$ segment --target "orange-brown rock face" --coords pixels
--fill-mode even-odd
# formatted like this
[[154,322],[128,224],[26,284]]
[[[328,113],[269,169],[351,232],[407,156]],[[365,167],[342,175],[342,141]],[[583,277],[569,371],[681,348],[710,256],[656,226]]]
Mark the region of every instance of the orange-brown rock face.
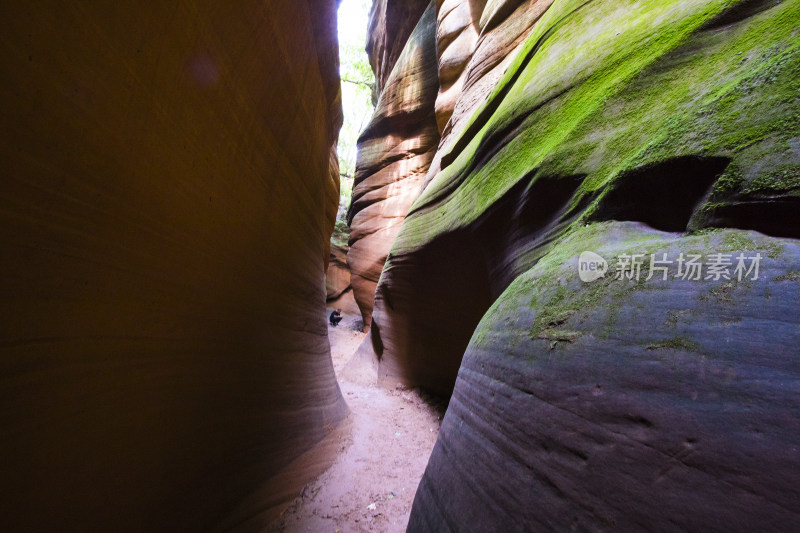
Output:
[[330,243],[330,251],[328,264],[326,272],[326,296],[328,302],[336,299],[351,288],[350,273],[347,263],[347,253],[349,249],[347,242],[349,234],[345,225],[341,222],[337,222]]
[[397,61],[405,47],[408,39],[429,4],[429,0],[373,0],[368,31],[367,51],[376,79],[376,88],[379,94],[385,85]]
[[337,189],[329,171],[329,155],[339,121],[334,1],[202,2],[141,3],[122,0],[114,3],[66,4],[55,10],[36,3],[8,2],[1,7],[0,142],[3,176],[0,182],[0,302],[0,447],[2,451],[0,529],[7,531],[197,531],[259,526],[321,466],[291,461],[323,439],[346,413],[330,363],[324,311],[324,273]]
[[437,0],[437,48],[440,90],[436,100],[436,118],[440,133],[444,130],[445,126],[453,112],[456,102],[461,94],[467,65],[472,55],[480,33],[480,17],[485,1],[467,2],[460,0]]
[[507,68],[516,56],[518,50],[537,22],[552,4],[554,0],[498,0],[466,2],[459,0],[441,0],[438,15],[437,46],[439,61],[440,91],[436,101],[436,111],[437,123],[442,136],[439,149],[431,165],[425,184],[441,170],[443,155],[447,153],[475,111],[488,97]]
[[[377,283],[390,247],[411,204],[425,184],[439,172],[444,156],[477,107],[483,103],[535,24],[551,4],[552,0],[524,2],[512,0],[487,2],[483,1],[439,0],[436,4],[436,21],[423,19],[397,62],[386,42],[395,42],[403,36],[401,25],[387,23],[386,18],[391,9],[379,1],[373,9],[369,48],[381,93],[381,101],[372,122],[360,141],[357,180],[350,215],[353,229],[352,246],[347,258],[352,271],[354,292],[366,324],[370,324]],[[430,32],[435,26],[436,65],[431,64],[431,47],[429,34],[423,51],[422,31]],[[393,67],[392,75],[382,82],[386,70]],[[437,131],[433,130],[430,119],[433,112]]]
[[326,292],[327,300],[334,300],[339,297],[350,288],[350,273],[346,261],[347,247],[343,247],[332,245],[326,275]]
[[[437,244],[414,256],[413,261],[423,264],[430,274],[395,284],[398,275],[392,274],[376,287],[382,269],[377,260],[370,264],[369,284],[364,283],[363,295],[355,294],[363,312],[372,311],[371,321],[378,324],[360,355],[381,358],[379,375],[392,382],[403,381],[420,385],[444,394],[449,394],[468,339],[493,296],[486,286],[490,283],[482,269],[474,267],[485,261],[486,249],[476,249],[475,245],[480,239],[459,237],[442,232]],[[448,156],[453,150],[453,144],[462,136],[471,116],[486,100],[532,30],[551,5],[553,0],[514,1],[487,1],[440,0],[437,4],[436,40],[437,72],[439,87],[434,104],[435,119],[442,136],[432,158],[428,160],[428,171],[419,187],[420,191],[450,163]],[[400,228],[387,229],[391,222],[376,220],[371,221],[374,233],[385,232],[396,238]],[[378,144],[370,155],[375,160],[390,159],[392,153]],[[389,259],[399,273],[406,272],[405,258],[394,256]],[[494,241],[493,227],[481,228],[481,237]],[[455,309],[452,305],[452,294],[469,295]],[[449,262],[459,264],[458,275],[451,274],[452,267],[441,268]],[[392,242],[380,244],[387,252]],[[359,357],[353,363],[353,367],[364,362]],[[424,313],[415,313],[414,308],[429,310]],[[376,259],[389,255],[372,253]],[[381,359],[384,349],[389,356]],[[418,354],[412,358],[405,357],[410,353]]]
[[436,20],[434,7],[431,3],[421,18],[393,69],[380,96],[373,118],[359,140],[359,152],[351,206],[347,217],[351,227],[350,248],[347,258],[351,273],[351,283],[365,323],[369,325],[371,318],[374,292],[390,247],[409,208],[418,195],[439,140],[434,114],[434,103],[438,88],[435,43]]

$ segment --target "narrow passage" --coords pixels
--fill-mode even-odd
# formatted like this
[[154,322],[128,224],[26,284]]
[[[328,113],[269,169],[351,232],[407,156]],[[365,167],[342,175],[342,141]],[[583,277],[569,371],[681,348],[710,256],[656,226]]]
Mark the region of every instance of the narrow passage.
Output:
[[341,375],[342,370],[366,335],[360,331],[361,317],[345,311],[338,327],[328,326],[334,367],[343,394],[351,410],[347,423],[351,428],[341,437],[340,454],[329,470],[305,487],[301,496],[296,498],[272,530],[290,533],[301,532],[405,532],[415,492],[423,473],[437,437],[444,406],[420,391],[398,387],[391,389],[358,385],[349,381]]

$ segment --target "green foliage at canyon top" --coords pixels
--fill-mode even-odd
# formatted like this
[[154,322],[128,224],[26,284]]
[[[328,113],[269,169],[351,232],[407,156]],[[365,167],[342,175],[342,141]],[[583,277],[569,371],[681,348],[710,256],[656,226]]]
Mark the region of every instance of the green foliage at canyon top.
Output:
[[357,155],[356,145],[358,137],[368,123],[373,112],[373,87],[375,79],[365,50],[367,23],[371,0],[344,0],[340,8],[339,18],[340,73],[342,81],[342,96],[344,120],[339,137],[338,150],[341,184],[340,204],[349,205]]

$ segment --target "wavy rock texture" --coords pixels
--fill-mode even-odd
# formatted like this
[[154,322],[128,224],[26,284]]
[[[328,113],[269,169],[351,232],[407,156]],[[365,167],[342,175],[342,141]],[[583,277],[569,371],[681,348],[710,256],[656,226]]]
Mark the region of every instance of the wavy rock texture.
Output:
[[2,324],[0,328],[0,447],[2,454],[0,529],[7,531],[191,531],[258,528],[330,459],[324,453],[302,461],[298,456],[322,440],[347,415],[330,362],[324,311],[324,273],[338,190],[330,172],[329,155],[341,119],[334,2],[204,2],[63,4],[57,11],[40,3],[9,2],[1,6],[0,115],[4,176],[0,185],[0,215]]
[[[540,10],[508,45],[513,57],[476,109],[472,97],[446,134],[423,192],[413,205],[392,248],[376,290],[369,349],[380,380],[422,386],[453,397],[412,513],[410,530],[486,530],[565,529],[798,529],[800,433],[790,414],[796,408],[800,365],[797,360],[798,294],[797,216],[800,167],[799,47],[800,3],[771,0],[644,1],[638,2],[556,0],[549,5],[533,1],[515,7]],[[635,284],[622,290],[608,283],[582,286],[571,263],[580,251],[605,244],[609,254],[644,247],[646,252],[764,252],[764,278],[739,286],[706,282]],[[504,20],[497,9],[478,18],[485,29]],[[691,233],[714,227],[738,228],[699,236]],[[478,72],[477,45],[466,71]],[[635,225],[607,225],[608,220],[635,221]]]
[[[350,272],[345,259],[349,248],[347,244],[349,237],[349,229],[337,219],[339,208],[339,176],[340,172],[337,152],[335,144],[330,151],[329,165],[332,181],[337,185],[335,195],[326,204],[329,216],[337,220],[334,226],[330,242],[330,252],[328,258],[325,277],[326,283],[326,300],[329,302],[338,298],[345,292],[350,289]],[[331,206],[335,206],[332,211]]]
[[326,273],[326,297],[329,302],[338,298],[345,292],[351,288],[350,273],[346,258],[349,248],[347,244],[349,237],[349,232],[342,222],[337,221],[331,239],[330,253]]
[[346,262],[347,246],[343,247],[332,245],[328,266],[326,273],[326,294],[327,300],[334,300],[338,298],[345,292],[350,289],[350,272]]
[[374,292],[390,247],[410,206],[419,193],[420,185],[427,172],[439,139],[433,108],[437,92],[435,41],[436,19],[432,2],[421,18],[393,69],[380,96],[373,118],[358,140],[358,158],[348,219],[351,230],[347,260],[351,273],[351,284],[365,324],[370,325]]
[[[409,531],[459,531],[465,523],[474,531],[595,530],[791,531],[800,526],[798,477],[800,424],[797,350],[800,334],[796,321],[785,319],[800,308],[800,242],[769,238],[758,233],[727,230],[691,237],[659,232],[641,224],[627,222],[592,225],[571,235],[511,284],[485,315],[468,345],[437,444],[416,497]],[[746,247],[746,257],[762,254],[758,279],[688,281],[656,273],[651,280],[615,280],[613,275],[585,284],[577,276],[577,256],[587,247],[605,257],[646,252],[674,259],[697,251],[733,254]]]
[[486,1],[437,0],[437,51],[439,71],[438,73],[440,88],[435,105],[437,123],[440,132],[444,131],[445,125],[453,113],[456,102],[461,95],[468,63],[477,43],[480,31],[480,16]]
[[431,0],[373,0],[368,29],[368,40],[366,48],[376,79],[376,96],[382,92],[390,75],[410,36],[429,4]]
[[[440,90],[436,103],[437,123],[442,133],[440,145],[423,187],[441,171],[441,159],[468,123],[469,119],[479,106],[483,104],[511,63],[535,24],[552,4],[552,0],[491,0],[480,10],[480,2],[469,3],[458,0],[445,0],[439,11],[439,29],[437,35],[437,49],[439,57]],[[461,20],[461,24],[454,24],[452,19]]]

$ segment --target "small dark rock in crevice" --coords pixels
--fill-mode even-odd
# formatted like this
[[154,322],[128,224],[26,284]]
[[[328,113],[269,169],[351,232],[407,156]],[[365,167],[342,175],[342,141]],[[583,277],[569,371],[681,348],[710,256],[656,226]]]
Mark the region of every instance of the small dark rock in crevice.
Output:
[[638,425],[648,428],[654,427],[654,423],[650,420],[640,415],[630,415],[629,418],[630,421]]

